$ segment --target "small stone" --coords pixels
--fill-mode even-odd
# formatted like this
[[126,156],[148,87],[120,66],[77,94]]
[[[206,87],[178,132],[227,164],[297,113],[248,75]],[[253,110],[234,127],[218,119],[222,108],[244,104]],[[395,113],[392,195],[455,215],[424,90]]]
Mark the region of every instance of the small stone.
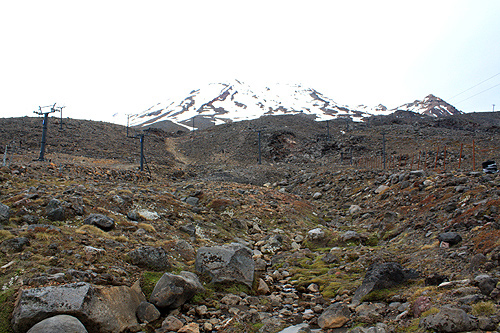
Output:
[[162,323],[162,328],[166,330],[167,331],[173,331],[177,332],[179,330],[183,327],[183,322],[174,316],[170,315],[171,316],[166,317],[164,321]]
[[199,324],[197,323],[189,323],[181,328],[181,329],[176,332],[180,333],[199,333]]
[[257,290],[257,294],[260,295],[265,295],[269,293],[270,291],[269,287],[266,283],[262,278],[259,278]]
[[315,293],[319,292],[319,286],[317,284],[313,283],[311,283],[307,288],[307,290],[313,293]]
[[359,213],[363,210],[362,209],[359,205],[351,205],[349,208],[348,213],[351,215],[355,215],[353,214]]

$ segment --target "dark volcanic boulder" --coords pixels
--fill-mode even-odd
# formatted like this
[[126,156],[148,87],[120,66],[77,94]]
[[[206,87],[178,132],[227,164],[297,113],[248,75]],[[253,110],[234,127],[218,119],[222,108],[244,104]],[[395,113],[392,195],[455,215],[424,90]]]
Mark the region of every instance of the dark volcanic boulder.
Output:
[[91,225],[93,225],[105,231],[109,231],[113,229],[115,227],[115,223],[113,219],[107,216],[100,214],[91,214],[84,220],[84,224]]
[[88,333],[84,325],[76,318],[72,316],[66,315],[56,315],[56,316],[45,319],[33,326],[27,333],[48,333],[46,332],[55,333],[65,333],[69,332],[76,333]]
[[48,204],[46,208],[46,215],[49,220],[54,221],[64,221],[66,217],[66,210],[64,204],[60,201],[56,199],[51,199]]
[[159,308],[178,308],[193,297],[196,293],[203,292],[204,288],[195,274],[187,271],[183,271],[178,275],[168,273],[165,273],[156,284],[149,300],[154,305]]
[[127,255],[130,259],[131,263],[140,267],[146,268],[157,271],[162,271],[166,270],[171,267],[168,257],[167,252],[163,248],[159,247],[146,246],[142,246],[129,252]]
[[195,267],[198,272],[203,273],[207,273],[212,279],[213,283],[235,282],[239,282],[251,287],[253,282],[254,276],[255,264],[252,257],[253,253],[248,247],[238,243],[233,243],[229,245],[209,247],[203,247],[199,249],[196,256]]
[[458,233],[454,232],[446,232],[438,235],[438,239],[439,241],[448,243],[451,245],[455,245],[461,242],[462,240],[462,238]]
[[392,262],[387,263],[375,263],[369,266],[364,279],[360,287],[356,291],[353,297],[353,303],[360,302],[362,298],[372,291],[389,288],[403,283],[409,279],[418,278],[418,274],[415,270],[405,269],[398,263]]

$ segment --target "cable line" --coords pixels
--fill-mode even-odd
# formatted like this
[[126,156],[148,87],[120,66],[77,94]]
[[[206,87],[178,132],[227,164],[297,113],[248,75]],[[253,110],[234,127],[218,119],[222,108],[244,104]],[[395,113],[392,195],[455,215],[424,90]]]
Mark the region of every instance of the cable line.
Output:
[[[465,90],[454,96],[448,99],[450,100],[470,90],[474,88],[491,79],[499,75],[500,75],[500,73],[498,73],[496,74],[485,80],[484,80],[477,84]],[[471,97],[473,97],[472,95]]]
[[500,82],[499,84],[497,84],[489,88],[484,90],[469,97],[461,101],[456,103],[457,104],[461,103],[472,98],[473,97],[477,96],[478,95],[494,88],[498,86],[500,86]]

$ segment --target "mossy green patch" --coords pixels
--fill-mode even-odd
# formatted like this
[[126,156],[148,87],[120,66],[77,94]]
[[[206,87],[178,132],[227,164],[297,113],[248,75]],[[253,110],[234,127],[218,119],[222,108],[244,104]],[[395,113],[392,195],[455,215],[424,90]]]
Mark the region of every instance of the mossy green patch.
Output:
[[163,275],[165,273],[161,272],[146,271],[142,273],[140,280],[141,289],[146,297],[146,299],[149,299],[156,284]]
[[362,301],[367,302],[387,301],[389,298],[395,295],[402,290],[396,288],[392,288],[390,289],[385,289],[375,290],[369,293],[362,298]]
[[0,311],[0,332],[10,333],[13,332],[11,325],[11,317],[14,307],[15,298],[14,296],[15,290],[13,288],[0,292],[0,304],[2,304]]
[[494,303],[490,301],[485,301],[487,302],[479,302],[475,304],[472,305],[472,314],[476,315],[477,316],[491,316],[495,314],[496,312],[495,305]]

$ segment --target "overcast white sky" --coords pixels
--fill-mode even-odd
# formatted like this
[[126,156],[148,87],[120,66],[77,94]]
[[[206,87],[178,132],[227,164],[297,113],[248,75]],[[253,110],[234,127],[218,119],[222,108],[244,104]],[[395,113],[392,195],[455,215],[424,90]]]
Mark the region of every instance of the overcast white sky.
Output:
[[[392,1],[278,0],[226,1],[214,0],[112,1],[108,0],[64,1],[14,1],[0,0],[0,117],[33,115],[32,111],[41,106],[57,103],[65,106],[64,117],[100,120],[110,120],[113,114],[138,113],[157,103],[189,92],[211,82],[222,82],[236,78],[246,83],[298,83],[314,88],[339,103],[355,106],[359,104],[374,105],[380,103],[392,108],[433,93],[464,111],[490,111],[493,103],[500,111],[500,0],[446,0]],[[456,96],[484,80],[482,84]]]

